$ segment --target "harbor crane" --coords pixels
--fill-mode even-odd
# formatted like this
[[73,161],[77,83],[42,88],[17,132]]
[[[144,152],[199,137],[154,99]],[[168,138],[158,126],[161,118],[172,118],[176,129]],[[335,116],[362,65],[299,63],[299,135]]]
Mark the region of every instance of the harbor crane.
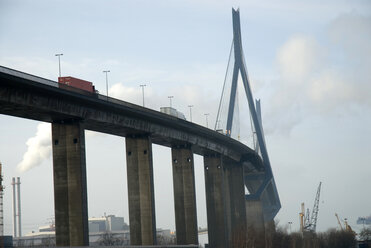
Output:
[[338,223],[340,227],[340,230],[343,231],[343,226],[341,224],[339,217],[337,213],[335,213],[335,215],[337,219]]
[[319,208],[319,203],[321,187],[322,182],[320,182],[317,191],[311,216],[308,208],[306,214],[305,212],[304,203],[301,204],[301,212],[299,213],[300,221],[300,230],[302,233],[306,232],[310,232],[314,233],[316,232],[316,228],[318,216]]
[[[352,229],[350,225],[349,226],[347,218],[344,219],[345,231],[355,233]],[[337,219],[341,231],[344,231],[344,229],[339,218],[338,214],[336,212],[335,215]]]

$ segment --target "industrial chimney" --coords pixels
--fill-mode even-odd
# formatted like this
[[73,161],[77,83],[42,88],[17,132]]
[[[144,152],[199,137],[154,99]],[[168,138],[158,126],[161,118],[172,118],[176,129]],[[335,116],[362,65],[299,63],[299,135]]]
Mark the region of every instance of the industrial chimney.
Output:
[[[20,237],[22,236],[21,223],[21,209],[20,190],[20,177],[17,177],[17,182],[13,176],[12,180],[13,196],[13,237]],[[17,224],[18,226],[18,236],[17,233]],[[17,216],[18,218],[18,225],[17,222]],[[16,195],[17,193],[17,197],[16,199]]]
[[2,165],[0,161],[0,241],[2,236],[3,238],[4,233],[4,229],[3,214],[3,190],[4,188],[2,182],[3,182],[2,169]]
[[19,237],[22,237],[21,215],[21,206],[20,189],[20,177],[17,177],[17,189],[18,205],[18,229],[19,229],[18,231]]
[[13,176],[12,181],[11,185],[12,183],[13,196],[13,237],[17,237],[17,230],[16,213],[16,198],[15,183],[16,185],[15,180],[15,179]]

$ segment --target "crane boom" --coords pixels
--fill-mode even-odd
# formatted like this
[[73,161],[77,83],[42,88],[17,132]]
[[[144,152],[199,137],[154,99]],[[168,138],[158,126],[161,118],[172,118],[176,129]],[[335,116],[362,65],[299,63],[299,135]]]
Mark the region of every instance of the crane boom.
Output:
[[305,223],[305,210],[304,203],[301,203],[301,212],[299,213],[300,221],[300,230],[303,234]]
[[301,226],[301,230],[303,233],[306,232],[311,232],[315,233],[316,231],[316,226],[318,217],[319,207],[319,203],[321,187],[322,182],[320,182],[318,187],[314,203],[314,206],[312,210],[312,214],[310,218],[309,209],[307,209],[306,215],[304,212],[304,203],[302,203],[302,210],[299,214],[300,216]]
[[319,203],[321,187],[322,182],[320,182],[318,187],[314,204],[314,206],[312,210],[311,220],[312,228],[311,228],[314,233],[316,231],[316,227],[318,215],[319,209]]
[[341,230],[343,230],[343,228],[340,221],[337,213],[335,213],[335,215],[336,217]]
[[310,218],[310,213],[309,208],[307,208],[305,216],[305,222],[304,220],[305,224],[305,229],[309,229],[308,228],[310,229],[311,225]]

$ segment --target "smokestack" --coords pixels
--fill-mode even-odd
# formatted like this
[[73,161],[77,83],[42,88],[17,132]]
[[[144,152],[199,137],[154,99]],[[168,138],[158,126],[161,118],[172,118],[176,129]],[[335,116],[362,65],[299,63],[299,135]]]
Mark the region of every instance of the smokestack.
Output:
[[18,231],[19,237],[22,237],[21,219],[21,207],[20,190],[20,177],[17,177],[17,194],[18,200],[17,198],[18,202]]
[[4,189],[2,184],[3,180],[2,171],[2,165],[0,161],[0,241],[2,241],[2,237],[4,236],[4,229],[3,212],[3,189]]
[[16,213],[16,199],[15,192],[16,194],[15,189],[15,179],[13,176],[12,181],[13,197],[13,237],[17,237],[17,230]]

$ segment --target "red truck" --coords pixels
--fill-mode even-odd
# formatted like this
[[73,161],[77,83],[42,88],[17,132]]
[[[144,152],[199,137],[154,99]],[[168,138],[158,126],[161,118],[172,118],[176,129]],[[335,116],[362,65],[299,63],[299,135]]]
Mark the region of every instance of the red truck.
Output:
[[[92,93],[96,93],[94,85],[91,82],[83,80],[69,76],[65,77],[58,77],[58,79],[59,87],[65,89],[69,90],[73,90],[73,88],[75,88]],[[67,88],[66,86],[67,84]]]

